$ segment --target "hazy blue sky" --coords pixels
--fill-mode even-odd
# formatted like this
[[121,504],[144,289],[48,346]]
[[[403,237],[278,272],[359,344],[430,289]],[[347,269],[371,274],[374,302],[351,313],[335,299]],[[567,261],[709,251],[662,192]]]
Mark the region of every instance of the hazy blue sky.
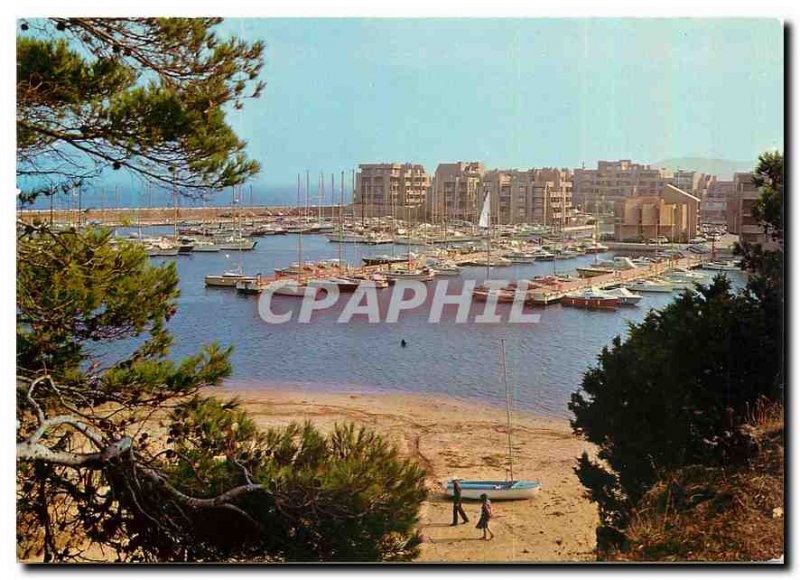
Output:
[[[352,171],[360,163],[389,161],[422,163],[432,173],[439,162],[482,160],[488,167],[595,166],[598,160],[627,158],[648,164],[674,157],[701,157],[753,162],[760,151],[783,146],[783,33],[779,20],[721,19],[227,19],[222,31],[267,43],[263,77],[268,83],[262,99],[247,101],[244,110],[230,112],[230,123],[249,142],[248,153],[262,163],[263,171],[252,183],[257,203],[292,203],[297,172],[311,171],[313,193],[317,175]],[[119,184],[122,204],[136,204],[142,185],[121,173],[110,172],[87,186],[87,191]],[[216,201],[228,203],[227,193]]]
[[264,96],[232,115],[232,123],[249,142],[249,153],[264,165],[258,183],[293,184],[298,171],[348,171],[360,162],[409,161],[422,163],[432,172],[437,162],[477,159],[492,167],[594,166],[598,159],[630,158],[647,163],[684,155],[747,161],[771,146],[783,147],[783,44],[781,24],[776,20],[627,19],[623,20],[518,20],[230,19],[224,25],[227,30],[267,44],[264,78],[269,82]]

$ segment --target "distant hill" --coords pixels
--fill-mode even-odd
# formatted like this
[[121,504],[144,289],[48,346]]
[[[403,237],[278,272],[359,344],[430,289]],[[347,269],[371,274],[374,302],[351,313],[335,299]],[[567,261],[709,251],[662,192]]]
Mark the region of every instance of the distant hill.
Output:
[[686,170],[694,170],[703,173],[716,175],[719,179],[730,180],[735,172],[750,172],[755,165],[755,161],[736,161],[720,159],[714,159],[695,157],[687,157],[683,158],[673,158],[660,161],[651,164],[651,167],[664,168],[673,171],[677,169]]

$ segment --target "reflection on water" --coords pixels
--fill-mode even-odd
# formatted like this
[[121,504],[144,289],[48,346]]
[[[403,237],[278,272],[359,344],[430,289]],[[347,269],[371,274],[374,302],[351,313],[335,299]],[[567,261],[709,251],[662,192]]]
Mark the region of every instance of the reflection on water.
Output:
[[[599,352],[616,335],[626,333],[627,323],[641,320],[649,308],[659,308],[673,299],[669,294],[645,294],[639,306],[611,312],[592,312],[553,305],[536,311],[541,314],[538,324],[455,324],[450,316],[439,324],[428,324],[426,310],[403,315],[397,324],[367,324],[362,317],[355,317],[350,325],[336,324],[337,312],[316,314],[311,324],[268,325],[258,317],[258,298],[220,289],[205,289],[203,276],[220,273],[242,261],[245,272],[271,274],[273,269],[298,261],[296,236],[261,237],[254,252],[210,253],[159,259],[176,261],[180,280],[179,312],[168,325],[175,336],[174,355],[185,355],[196,351],[200,345],[214,341],[234,346],[232,385],[295,385],[299,388],[338,390],[391,390],[483,400],[493,404],[505,404],[499,364],[500,338],[506,338],[508,374],[514,393],[515,407],[549,415],[567,416],[566,404],[570,394],[579,387],[583,372],[594,363]],[[556,263],[545,262],[494,269],[492,278],[517,279],[552,273],[555,266],[562,273],[593,261],[592,255]],[[339,247],[322,236],[302,236],[303,260],[338,258]],[[406,247],[346,245],[342,249],[344,259],[353,264],[360,263],[363,255],[406,252]],[[464,278],[485,278],[484,268],[466,268]],[[289,307],[300,303],[294,298],[280,298]]]

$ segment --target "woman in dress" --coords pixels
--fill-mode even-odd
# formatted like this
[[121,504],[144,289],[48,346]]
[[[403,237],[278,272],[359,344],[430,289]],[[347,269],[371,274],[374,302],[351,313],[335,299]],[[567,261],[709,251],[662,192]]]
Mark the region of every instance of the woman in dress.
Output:
[[[489,528],[489,522],[493,515],[492,510],[492,506],[487,494],[481,494],[481,513],[480,518],[476,526],[476,528],[483,530],[483,539],[485,540],[494,538],[494,534]],[[487,532],[489,536],[487,539]]]

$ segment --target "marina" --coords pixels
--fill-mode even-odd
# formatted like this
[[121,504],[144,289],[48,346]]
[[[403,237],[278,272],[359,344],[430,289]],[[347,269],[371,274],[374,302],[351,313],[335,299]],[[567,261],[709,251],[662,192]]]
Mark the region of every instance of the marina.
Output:
[[[236,346],[232,356],[234,373],[228,383],[243,388],[293,385],[298,388],[335,392],[400,392],[445,395],[468,401],[504,405],[504,397],[485,387],[497,381],[497,370],[482,363],[485,356],[495,356],[498,338],[508,338],[508,370],[517,408],[546,415],[565,417],[568,397],[595,356],[617,334],[625,334],[628,322],[640,321],[649,309],[666,305],[678,291],[672,284],[658,292],[640,292],[639,285],[675,266],[697,267],[704,258],[695,256],[649,264],[639,269],[612,273],[589,279],[578,278],[575,269],[592,266],[596,260],[613,260],[613,253],[589,253],[571,258],[489,267],[489,279],[534,282],[527,311],[541,313],[538,324],[458,324],[446,307],[441,324],[428,324],[427,315],[411,312],[396,324],[369,324],[355,316],[350,325],[337,324],[338,310],[314,312],[313,324],[266,325],[258,315],[256,276],[274,280],[276,270],[283,270],[282,278],[296,281],[301,261],[300,278],[344,276],[375,288],[383,312],[388,304],[389,270],[406,271],[411,253],[412,269],[428,267],[428,259],[447,251],[453,261],[486,259],[485,249],[429,246],[383,245],[378,252],[369,244],[331,244],[324,234],[303,234],[300,254],[296,235],[262,237],[252,251],[222,251],[150,258],[155,262],[174,261],[180,278],[179,309],[169,324],[176,337],[175,356],[194,352],[200,345],[213,341]],[[559,302],[566,293],[592,286],[606,288],[621,284],[641,296],[638,306],[609,311],[566,307]],[[467,280],[479,286],[487,280],[487,266],[463,266],[457,275],[448,276],[449,293],[456,293]],[[305,295],[305,289],[287,287],[275,300],[275,310],[296,308],[298,297]],[[390,262],[366,266],[364,258],[377,255],[395,257]],[[144,228],[150,238],[170,234],[174,228]],[[723,272],[737,284],[743,284],[741,271]],[[473,312],[480,312],[486,304],[475,299]],[[502,303],[497,308],[502,313],[513,305]],[[122,238],[136,229],[117,230]],[[206,286],[209,275],[218,284]],[[242,291],[236,292],[236,283],[241,281]],[[400,340],[406,340],[408,347],[400,348]],[[225,325],[215,324],[216,319],[227,321]]]

